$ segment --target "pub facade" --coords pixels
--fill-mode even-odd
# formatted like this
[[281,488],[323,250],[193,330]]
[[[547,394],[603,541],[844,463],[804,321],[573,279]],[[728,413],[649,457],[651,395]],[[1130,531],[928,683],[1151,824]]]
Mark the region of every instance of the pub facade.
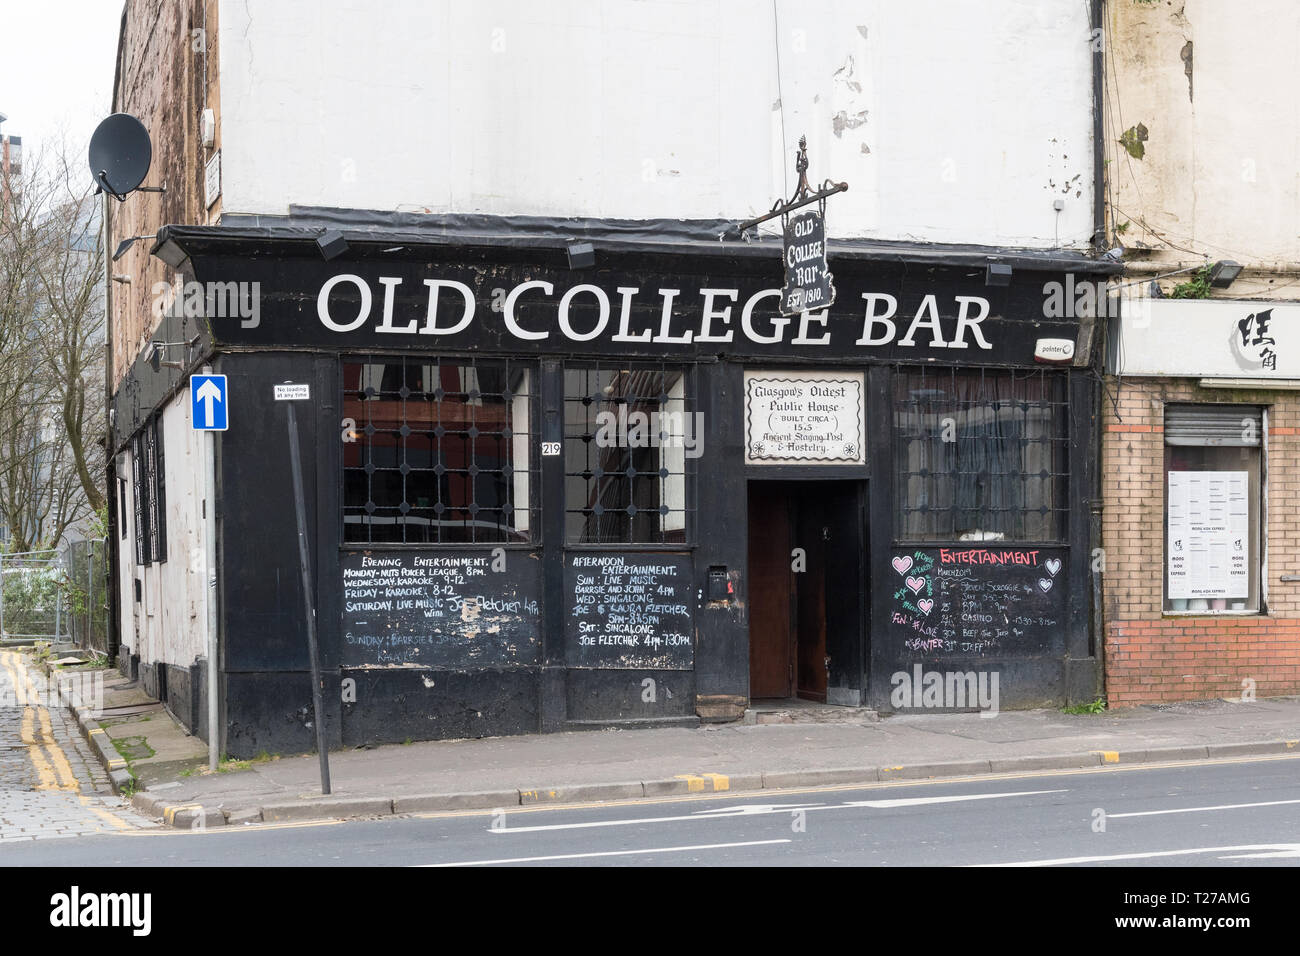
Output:
[[[596,243],[595,265],[574,268],[564,243],[541,239],[510,248],[411,233],[342,232],[345,253],[325,259],[315,229],[166,226],[156,252],[179,263],[196,309],[178,293],[159,329],[158,340],[194,343],[189,362],[227,376],[229,429],[219,434],[215,476],[224,751],[240,754],[311,749],[311,695],[285,404],[273,396],[285,382],[308,386],[296,409],[303,460],[313,602],[320,637],[329,740],[341,745],[617,726],[656,726],[740,719],[755,700],[791,698],[893,711],[952,704],[899,693],[902,684],[932,673],[995,674],[1001,708],[1063,705],[1098,693],[1089,564],[1096,400],[1091,319],[1044,317],[1044,287],[1073,279],[1083,262],[1039,255],[1001,256],[1012,276],[994,286],[981,256],[853,246],[832,257],[838,298],[829,309],[783,317],[777,308],[782,276],[780,243]],[[162,404],[189,413],[185,378],[140,357],[115,415],[123,437],[145,424],[139,410]],[[258,311],[238,308],[237,288],[258,294]],[[198,669],[178,683],[201,689]]]

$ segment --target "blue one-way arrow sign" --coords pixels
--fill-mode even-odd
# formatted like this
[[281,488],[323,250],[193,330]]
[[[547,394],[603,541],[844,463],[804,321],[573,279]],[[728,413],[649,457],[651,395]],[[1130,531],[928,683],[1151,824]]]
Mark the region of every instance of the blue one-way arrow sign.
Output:
[[190,377],[192,426],[194,430],[228,430],[227,378],[224,374],[204,375],[197,374]]

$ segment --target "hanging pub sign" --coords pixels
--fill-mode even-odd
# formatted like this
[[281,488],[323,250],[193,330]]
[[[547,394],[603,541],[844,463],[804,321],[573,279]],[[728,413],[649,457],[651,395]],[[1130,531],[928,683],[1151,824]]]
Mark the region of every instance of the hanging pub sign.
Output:
[[[827,260],[825,225],[825,202],[827,197],[848,189],[847,183],[833,183],[828,178],[816,192],[810,187],[807,177],[808,162],[806,137],[801,137],[796,162],[799,179],[794,195],[787,201],[778,199],[768,214],[743,222],[736,227],[742,237],[751,227],[780,216],[783,226],[783,247],[784,281],[779,302],[779,311],[782,316],[792,317],[805,312],[824,310],[835,303],[835,288]],[[818,208],[792,217],[791,212],[815,203]]]
[[782,290],[780,313],[786,316],[827,308],[835,302],[835,290],[826,257],[824,217],[820,211],[811,211],[785,220],[784,228],[783,254],[785,279]]

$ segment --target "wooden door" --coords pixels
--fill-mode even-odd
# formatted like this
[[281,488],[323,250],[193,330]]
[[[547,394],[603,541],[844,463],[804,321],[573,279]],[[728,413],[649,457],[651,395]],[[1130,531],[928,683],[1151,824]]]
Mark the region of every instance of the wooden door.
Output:
[[791,624],[791,534],[788,503],[779,483],[749,482],[748,524],[750,699],[787,698],[793,694],[792,642],[794,635]]
[[[810,483],[802,491],[797,503],[798,514],[793,523],[797,531],[791,547],[803,547],[806,557],[806,571],[795,575],[798,630],[797,636],[796,683],[798,697],[824,703],[827,695],[826,638],[826,571],[830,557],[827,552],[830,538],[829,518],[822,488]],[[834,560],[845,561],[850,556],[840,555]]]

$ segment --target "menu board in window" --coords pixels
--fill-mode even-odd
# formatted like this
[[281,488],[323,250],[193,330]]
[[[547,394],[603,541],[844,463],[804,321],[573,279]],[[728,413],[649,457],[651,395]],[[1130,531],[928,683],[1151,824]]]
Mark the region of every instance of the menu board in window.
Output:
[[1245,471],[1169,471],[1168,475],[1167,536],[1168,598],[1175,599],[1216,598],[1247,598],[1249,593],[1249,473]]

